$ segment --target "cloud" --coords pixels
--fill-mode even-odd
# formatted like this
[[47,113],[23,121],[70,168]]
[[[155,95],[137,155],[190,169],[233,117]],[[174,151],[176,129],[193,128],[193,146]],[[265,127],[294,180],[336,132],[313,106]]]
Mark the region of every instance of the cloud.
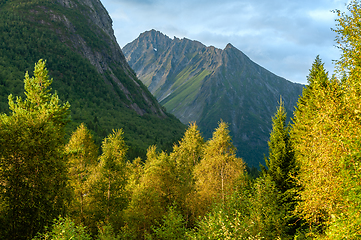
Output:
[[306,77],[309,69],[316,55],[320,55],[329,71],[333,71],[332,59],[337,59],[339,54],[333,43],[335,35],[330,29],[335,26],[334,20],[336,16],[329,11],[336,9],[345,10],[346,1],[334,0],[307,0],[301,1],[279,0],[196,0],[103,0],[104,5],[113,19],[114,29],[118,42],[122,47],[136,38],[143,32],[152,29],[158,30],[169,36],[184,37],[223,49],[229,42],[242,51],[257,63],[278,75],[295,82],[306,83]]

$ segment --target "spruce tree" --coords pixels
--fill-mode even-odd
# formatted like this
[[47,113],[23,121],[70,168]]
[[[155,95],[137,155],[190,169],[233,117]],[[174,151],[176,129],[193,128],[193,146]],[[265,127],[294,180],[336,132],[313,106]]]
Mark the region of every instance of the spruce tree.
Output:
[[267,173],[275,183],[278,190],[283,194],[288,190],[294,188],[294,182],[291,175],[296,173],[296,168],[294,154],[289,133],[290,132],[290,128],[286,123],[287,114],[285,109],[284,104],[281,97],[280,104],[275,115],[272,119],[272,131],[270,135],[270,139],[268,143],[269,147],[269,155],[267,160],[266,158]]
[[[290,126],[286,124],[287,114],[281,97],[280,104],[275,115],[272,119],[272,131],[270,135],[270,139],[268,143],[269,147],[269,154],[268,159],[265,159],[266,165],[268,169],[264,171],[265,175],[257,182],[263,184],[269,181],[274,182],[274,188],[267,189],[268,184],[264,185],[270,194],[269,199],[276,201],[272,204],[277,207],[277,222],[279,234],[284,236],[294,234],[295,232],[297,219],[294,214],[296,199],[296,184],[294,179],[297,175],[297,170],[294,153],[290,136]],[[265,224],[270,228],[275,220],[271,223],[267,222],[265,217]],[[270,205],[269,201],[266,205]],[[274,196],[278,196],[275,199]],[[261,203],[261,205],[267,202]]]

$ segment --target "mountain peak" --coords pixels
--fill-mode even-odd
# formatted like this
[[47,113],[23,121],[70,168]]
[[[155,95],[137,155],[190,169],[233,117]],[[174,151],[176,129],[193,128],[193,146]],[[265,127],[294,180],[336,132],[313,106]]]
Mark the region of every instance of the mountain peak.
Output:
[[235,47],[230,43],[228,43],[224,49],[224,50],[231,49],[235,49]]
[[[165,108],[176,116],[185,124],[195,120],[205,137],[209,137],[221,118],[230,124],[230,129],[234,144],[245,161],[256,166],[263,161],[263,154],[267,153],[268,147],[267,143],[272,125],[272,117],[277,108],[280,95],[287,102],[286,107],[291,112],[302,90],[302,86],[290,82],[272,73],[250,60],[246,55],[229,43],[223,50],[211,46],[207,47],[201,43],[193,40],[175,38],[166,42],[154,39],[150,41],[136,40],[126,45],[123,49],[129,63],[143,82]],[[154,45],[159,51],[154,51]]]

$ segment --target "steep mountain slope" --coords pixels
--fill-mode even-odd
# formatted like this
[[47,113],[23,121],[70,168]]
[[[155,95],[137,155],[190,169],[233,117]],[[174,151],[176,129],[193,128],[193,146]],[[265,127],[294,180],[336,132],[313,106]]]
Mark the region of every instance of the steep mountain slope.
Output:
[[199,42],[186,39],[170,38],[158,31],[152,30],[141,34],[136,40],[124,46],[123,51],[130,66],[134,69],[138,76],[165,108],[176,116],[185,124],[191,121],[196,121],[203,133],[208,138],[220,119],[229,123],[233,141],[238,150],[238,155],[242,157],[251,165],[258,166],[259,162],[263,162],[263,155],[267,154],[269,134],[271,129],[271,119],[275,112],[281,95],[290,116],[303,87],[301,84],[293,83],[275,75],[253,62],[244,54],[229,43],[223,50],[212,47],[207,47]]
[[144,153],[148,145],[156,143],[164,148],[171,146],[173,141],[181,136],[185,126],[172,115],[167,114],[148,90],[137,77],[126,61],[113,33],[112,22],[107,12],[99,0],[31,0],[27,1],[13,0],[0,0],[0,112],[7,111],[7,97],[11,92],[15,95],[22,95],[24,71],[32,72],[34,63],[41,59],[45,59],[52,78],[54,78],[53,89],[57,91],[61,99],[70,102],[73,120],[71,131],[79,122],[85,122],[98,136],[98,142],[114,128],[123,128],[129,145],[131,145],[131,154]]

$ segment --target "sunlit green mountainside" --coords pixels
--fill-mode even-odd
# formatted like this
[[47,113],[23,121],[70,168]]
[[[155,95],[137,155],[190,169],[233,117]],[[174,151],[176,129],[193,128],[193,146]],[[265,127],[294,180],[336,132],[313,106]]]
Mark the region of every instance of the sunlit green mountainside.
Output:
[[272,119],[282,95],[286,108],[291,117],[298,97],[302,92],[303,85],[290,82],[272,73],[253,62],[239,50],[229,44],[223,50],[212,47],[207,47],[199,42],[186,39],[170,38],[158,31],[152,30],[141,34],[137,39],[127,45],[122,49],[130,66],[134,69],[138,77],[148,88],[165,108],[176,116],[185,124],[191,121],[196,121],[205,137],[209,138],[220,119],[230,124],[230,129],[234,144],[238,150],[238,155],[244,158],[248,164],[258,166],[260,162],[264,162],[263,157],[268,152],[268,142]]
[[45,59],[51,76],[54,80],[52,86],[62,100],[70,102],[73,121],[68,131],[72,131],[79,123],[84,122],[96,134],[98,141],[110,133],[113,128],[124,128],[125,138],[130,146],[130,155],[134,156],[145,153],[145,149],[153,143],[163,148],[171,148],[174,141],[182,135],[185,127],[181,122],[172,115],[166,113],[149,91],[137,78],[127,63],[121,50],[115,39],[112,27],[112,21],[107,12],[99,0],[0,0],[0,112],[8,112],[7,96],[11,93],[15,95],[22,95],[24,74],[26,70],[32,72],[35,63],[40,59]]

